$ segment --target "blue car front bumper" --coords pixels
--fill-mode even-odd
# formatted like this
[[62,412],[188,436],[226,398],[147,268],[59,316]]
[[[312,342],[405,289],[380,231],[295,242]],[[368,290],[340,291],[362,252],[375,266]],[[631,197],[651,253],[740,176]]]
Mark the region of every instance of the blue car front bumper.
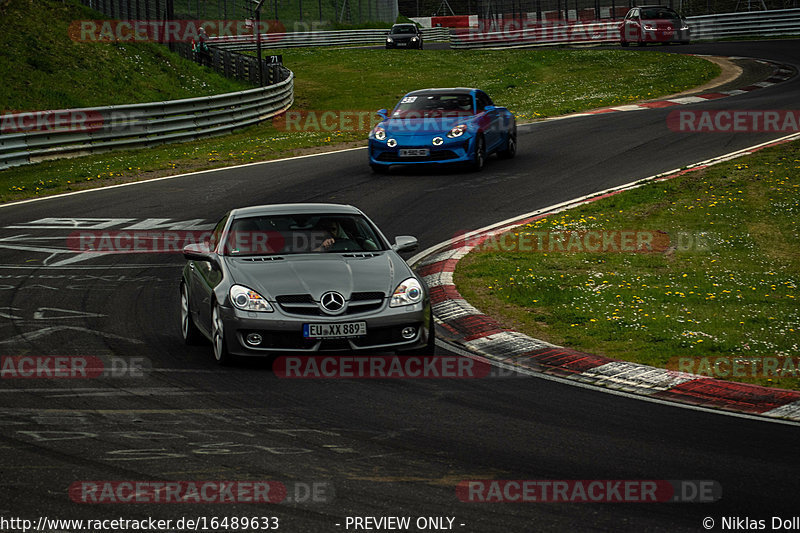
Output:
[[[393,165],[438,164],[464,163],[472,161],[474,149],[474,136],[467,134],[453,139],[447,138],[444,134],[440,136],[443,143],[437,146],[432,143],[432,139],[438,135],[413,136],[406,138],[398,138],[395,146],[391,147],[387,145],[388,135],[386,140],[369,139],[369,164],[387,166]],[[421,154],[420,150],[427,151]]]

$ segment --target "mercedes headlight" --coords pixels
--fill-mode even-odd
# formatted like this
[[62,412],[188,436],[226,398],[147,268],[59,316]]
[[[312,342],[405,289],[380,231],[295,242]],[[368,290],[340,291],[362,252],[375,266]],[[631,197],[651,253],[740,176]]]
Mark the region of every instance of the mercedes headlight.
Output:
[[423,292],[422,288],[419,282],[416,278],[411,277],[405,280],[397,286],[391,298],[390,307],[398,307],[418,303],[422,300]]
[[229,294],[231,302],[236,308],[247,311],[264,312],[273,312],[273,308],[265,298],[255,291],[246,287],[239,285],[233,285],[230,289]]
[[386,42],[388,43],[392,43],[393,41],[394,40],[390,37],[387,37]]
[[448,138],[456,138],[462,136],[467,130],[466,124],[459,124],[450,130],[447,135]]

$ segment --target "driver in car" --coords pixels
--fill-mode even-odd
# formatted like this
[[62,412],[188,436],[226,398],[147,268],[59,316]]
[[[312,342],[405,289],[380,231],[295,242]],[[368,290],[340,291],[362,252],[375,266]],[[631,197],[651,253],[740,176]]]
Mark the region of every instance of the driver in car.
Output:
[[350,238],[338,222],[332,219],[323,219],[318,223],[318,227],[324,234],[323,240],[320,246],[314,249],[314,251],[326,251],[335,243],[337,239],[350,239]]

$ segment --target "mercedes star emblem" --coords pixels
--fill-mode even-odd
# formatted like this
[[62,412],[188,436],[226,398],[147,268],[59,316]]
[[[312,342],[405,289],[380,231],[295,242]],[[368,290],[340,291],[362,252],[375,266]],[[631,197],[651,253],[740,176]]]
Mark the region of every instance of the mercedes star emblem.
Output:
[[337,314],[343,311],[345,306],[345,299],[339,292],[331,291],[323,294],[320,299],[320,304],[325,311],[331,314]]

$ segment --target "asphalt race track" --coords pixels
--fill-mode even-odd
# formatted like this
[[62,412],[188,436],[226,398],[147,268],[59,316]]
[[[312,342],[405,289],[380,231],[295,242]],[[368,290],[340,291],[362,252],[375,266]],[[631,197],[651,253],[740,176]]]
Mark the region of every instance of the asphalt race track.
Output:
[[[102,518],[276,516],[284,532],[347,531],[346,517],[371,516],[452,517],[454,530],[469,532],[524,532],[558,530],[703,531],[703,520],[735,516],[767,521],[800,515],[799,427],[649,403],[532,377],[513,376],[470,380],[290,380],[277,378],[264,363],[220,369],[213,360],[210,346],[184,347],[179,334],[178,280],[183,261],[178,254],[76,254],[69,251],[67,237],[77,229],[199,228],[214,222],[229,208],[264,203],[321,201],[356,204],[389,235],[416,234],[423,249],[463,232],[559,202],[777,138],[777,134],[675,133],[666,128],[667,108],[539,123],[520,128],[518,156],[506,162],[492,158],[482,173],[410,171],[373,175],[363,149],[204,173],[0,208],[0,343],[2,356],[114,356],[146,368],[141,374],[95,379],[3,379],[0,383],[0,447],[3,455],[1,517]],[[722,487],[722,497],[713,503],[464,503],[455,496],[458,481],[478,479],[545,480],[714,480]],[[73,482],[96,481],[275,480],[289,487],[289,501],[279,504],[77,504],[67,494]],[[633,49],[630,53],[680,52],[766,58],[800,68],[799,41],[766,41]],[[687,109],[798,109],[800,76],[789,81],[744,95],[691,105]],[[305,490],[315,482],[319,490],[315,502]]]

